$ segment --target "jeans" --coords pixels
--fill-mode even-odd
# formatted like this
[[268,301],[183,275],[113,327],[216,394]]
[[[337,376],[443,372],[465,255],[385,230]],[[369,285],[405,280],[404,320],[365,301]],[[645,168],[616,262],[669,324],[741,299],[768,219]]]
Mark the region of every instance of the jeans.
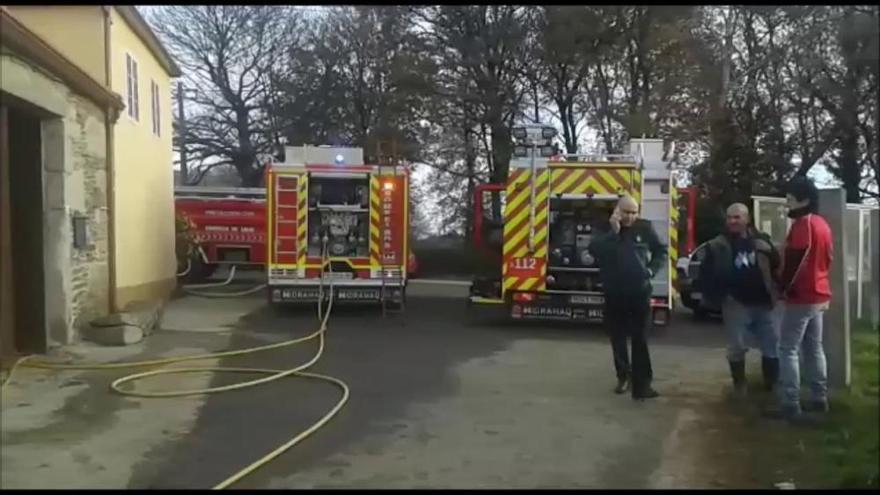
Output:
[[732,362],[740,362],[744,360],[748,349],[746,342],[748,336],[747,332],[752,334],[759,342],[761,353],[764,358],[778,358],[779,338],[777,327],[777,314],[771,306],[748,306],[744,305],[732,297],[727,297],[722,304],[722,311],[724,324],[728,338],[727,355],[728,360]]
[[[646,336],[646,329],[650,313],[650,301],[648,297],[609,297],[606,293],[605,314],[607,328],[611,341],[615,368],[618,379],[630,378],[632,386],[631,390],[633,394],[640,393],[650,386],[653,376],[649,351]],[[629,358],[628,339],[631,339],[632,355],[632,366]]]
[[811,392],[811,400],[819,402],[827,402],[827,367],[823,344],[823,315],[827,307],[827,303],[802,305],[794,304],[785,304],[781,330],[780,355],[780,403],[783,408],[796,412],[800,412],[800,383],[799,352],[802,346],[805,376]]

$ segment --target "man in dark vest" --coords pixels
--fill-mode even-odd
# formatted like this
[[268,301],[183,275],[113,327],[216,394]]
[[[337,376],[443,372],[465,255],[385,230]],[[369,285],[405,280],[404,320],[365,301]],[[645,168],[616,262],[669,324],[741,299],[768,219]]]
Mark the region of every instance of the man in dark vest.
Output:
[[778,349],[779,345],[777,317],[775,309],[779,296],[773,276],[780,263],[780,257],[769,236],[750,227],[749,211],[745,204],[736,203],[729,206],[726,215],[726,231],[708,242],[705,257],[701,263],[697,283],[706,301],[721,309],[728,339],[727,358],[733,382],[735,396],[742,397],[746,395],[745,357],[748,350],[747,337],[750,332],[760,342],[764,388],[770,392],[776,383],[779,375]]
[[[660,395],[650,386],[653,376],[646,336],[646,329],[650,314],[651,278],[668,262],[666,246],[660,241],[650,222],[638,218],[639,205],[632,197],[624,196],[619,201],[609,221],[609,231],[598,235],[590,244],[589,251],[598,262],[605,298],[605,320],[611,339],[614,361],[618,382],[615,393],[625,393],[630,386],[632,397],[637,400],[654,398]],[[632,339],[632,366],[629,359],[628,338]]]

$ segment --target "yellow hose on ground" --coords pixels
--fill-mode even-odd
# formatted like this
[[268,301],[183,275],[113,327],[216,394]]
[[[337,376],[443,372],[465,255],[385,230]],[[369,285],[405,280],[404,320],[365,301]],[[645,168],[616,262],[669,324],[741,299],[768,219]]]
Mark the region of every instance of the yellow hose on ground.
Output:
[[[329,299],[325,314],[322,304],[324,297],[323,276],[319,287],[318,314],[320,325],[317,331],[307,336],[273,344],[243,349],[189,356],[184,356],[125,363],[93,364],[69,364],[31,361],[32,355],[20,359],[13,365],[4,381],[0,385],[0,390],[10,381],[13,373],[19,366],[35,368],[61,370],[100,370],[153,367],[188,361],[194,361],[250,354],[296,345],[317,338],[319,347],[314,357],[304,364],[287,370],[219,367],[182,368],[147,371],[122,377],[110,383],[111,390],[120,395],[145,398],[164,398],[225,392],[268,383],[279,379],[295,376],[329,382],[343,390],[340,399],[332,409],[310,427],[218,484],[212,489],[225,489],[267,464],[320,429],[340,411],[349,398],[349,388],[343,381],[324,375],[304,372],[319,360],[324,350],[324,335],[333,305],[332,264],[330,268]],[[122,384],[153,376],[197,372],[228,373],[255,373],[269,375],[262,378],[224,386],[190,390],[155,392],[137,392],[120,389]],[[225,285],[234,275],[234,266],[228,280],[220,285]],[[326,262],[327,253],[325,244],[322,256]]]

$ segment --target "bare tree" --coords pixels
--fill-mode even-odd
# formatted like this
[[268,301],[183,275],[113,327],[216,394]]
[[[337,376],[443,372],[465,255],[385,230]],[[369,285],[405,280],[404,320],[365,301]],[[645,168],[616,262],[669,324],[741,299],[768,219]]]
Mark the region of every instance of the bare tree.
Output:
[[149,17],[152,24],[185,72],[185,85],[193,90],[188,99],[193,103],[193,115],[187,118],[186,133],[181,142],[185,143],[189,155],[214,167],[227,165],[235,168],[245,186],[260,184],[264,165],[258,162],[259,155],[273,152],[278,134],[268,112],[273,96],[272,75],[286,72],[279,56],[283,48],[296,43],[294,27],[298,18],[295,10],[281,6],[218,6],[164,6],[155,9]]
[[[581,26],[603,26],[600,8],[589,6],[555,6],[540,8],[535,18],[536,43],[534,56],[535,63],[529,69],[540,90],[556,108],[552,115],[561,123],[563,143],[568,153],[577,153],[578,141],[586,123],[589,102],[584,89],[589,83],[590,68],[599,50],[605,46],[602,39],[606,29],[586,30]],[[535,97],[536,113],[539,100]]]
[[290,142],[315,142],[363,147],[368,161],[376,160],[377,143],[395,141],[402,156],[411,160],[417,158],[420,147],[421,121],[425,115],[426,100],[430,92],[431,59],[421,56],[422,50],[409,18],[410,9],[396,6],[349,6],[332,8],[327,14],[315,19],[305,31],[305,43],[288,52],[291,69],[287,79],[280,82],[282,97],[281,119],[285,122],[285,132]]
[[813,85],[821,90],[816,96],[821,100],[826,110],[834,117],[838,138],[832,150],[828,168],[841,182],[846,192],[847,202],[860,203],[864,193],[876,197],[878,195],[862,183],[873,178],[873,189],[876,190],[877,148],[878,36],[878,11],[876,6],[872,9],[866,9],[855,6],[840,6],[835,9],[835,28],[833,32],[836,38],[837,56],[830,60],[839,62],[823,65],[822,76]]
[[429,27],[424,34],[432,40],[434,52],[451,78],[463,81],[449,86],[465,90],[458,97],[475,115],[477,124],[484,123],[490,131],[491,140],[492,180],[506,181],[512,149],[509,128],[520,113],[528,84],[523,77],[525,64],[529,61],[526,41],[530,16],[534,11],[525,7],[493,5],[489,6],[443,6],[418,9],[418,18]]

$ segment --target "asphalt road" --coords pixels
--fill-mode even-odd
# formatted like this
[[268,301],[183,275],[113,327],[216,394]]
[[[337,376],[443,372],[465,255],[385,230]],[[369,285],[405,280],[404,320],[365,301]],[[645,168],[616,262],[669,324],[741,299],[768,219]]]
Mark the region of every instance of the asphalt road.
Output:
[[[376,308],[336,306],[332,315],[324,358],[311,370],[343,379],[352,388],[349,404],[331,423],[291,451],[239,483],[235,488],[626,488],[703,486],[697,471],[698,448],[682,447],[683,430],[694,424],[705,404],[717,402],[725,374],[721,328],[717,324],[696,323],[686,314],[677,315],[671,327],[653,332],[650,339],[659,400],[639,403],[610,392],[615,383],[609,343],[599,327],[500,323],[468,312],[459,286],[413,286],[405,313],[384,318]],[[189,431],[154,446],[134,467],[128,488],[209,488],[309,426],[334,405],[340,392],[329,384],[295,378],[251,389],[207,397]],[[277,309],[254,302],[256,308],[238,321],[228,343],[230,349],[264,344],[307,334],[316,328],[314,308]],[[221,366],[290,368],[309,359],[316,350],[312,343],[300,347],[220,361]],[[229,383],[242,377],[216,376],[213,385]]]
[[[464,286],[412,283],[406,313],[383,317],[377,307],[336,307],[331,317],[324,356],[311,370],[343,379],[351,388],[351,399],[339,415],[313,436],[234,486],[240,488],[699,488],[723,486],[748,487],[748,475],[729,460],[730,442],[718,432],[729,431],[718,418],[741,423],[740,416],[727,414],[723,390],[728,384],[721,325],[695,322],[685,313],[676,314],[670,327],[653,331],[649,337],[658,399],[642,403],[611,393],[615,382],[609,342],[603,330],[596,326],[516,324],[467,310]],[[68,372],[25,369],[3,390],[1,488],[210,488],[310,426],[336,403],[340,392],[330,384],[295,378],[234,392],[167,399],[124,398],[108,392],[110,381],[135,370]],[[139,344],[115,349],[84,343],[68,347],[63,354],[77,362],[133,361],[258,346],[312,333],[317,327],[315,308],[269,308],[262,293],[235,299],[176,298],[166,309],[162,328]],[[196,365],[290,369],[310,359],[317,348],[314,342],[243,357],[207,360]],[[247,376],[201,374],[160,376],[135,385],[138,390],[196,389],[239,381]],[[259,273],[244,273],[238,286],[215,290],[238,291],[260,281]]]

